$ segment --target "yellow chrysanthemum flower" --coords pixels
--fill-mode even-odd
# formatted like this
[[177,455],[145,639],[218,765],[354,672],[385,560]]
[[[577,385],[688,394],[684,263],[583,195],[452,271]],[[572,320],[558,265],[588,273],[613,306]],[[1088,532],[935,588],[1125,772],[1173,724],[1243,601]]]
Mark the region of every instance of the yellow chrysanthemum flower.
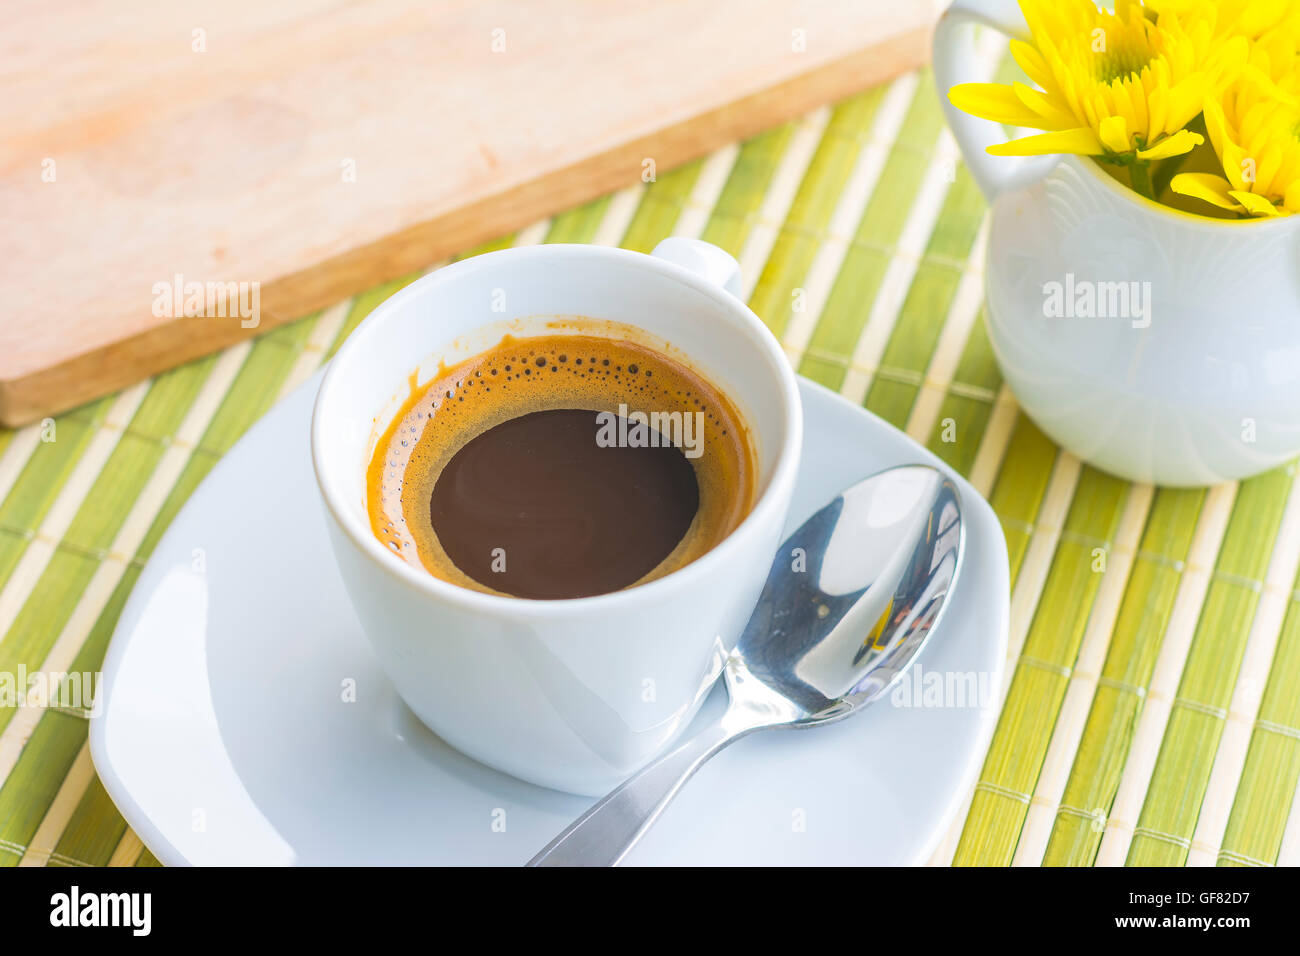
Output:
[[1225,38],[1216,34],[1217,10],[1212,0],[1183,0],[1187,13],[1167,11],[1152,19],[1138,0],[1118,0],[1115,13],[1100,10],[1092,0],[1020,0],[1033,42],[1012,41],[1011,50],[1017,62],[1039,89],[1023,84],[965,84],[953,87],[949,95],[953,104],[963,111],[1009,125],[1047,131],[988,149],[994,155],[1079,154],[1133,166],[1135,186],[1149,195],[1148,163],[1186,153],[1205,141],[1202,136],[1185,128],[1202,110],[1204,101],[1220,93],[1241,72],[1248,54],[1248,41],[1242,37]]
[[[1277,27],[1286,17],[1294,0],[1209,0],[1217,9],[1217,33],[1221,36],[1242,36],[1254,39]],[[1194,14],[1197,7],[1204,4],[1207,0],[1145,0],[1145,6],[1158,14],[1169,13],[1184,17]]]
[[1300,18],[1263,36],[1253,47],[1249,67],[1243,77],[1222,95],[1205,103],[1206,127],[1225,174],[1189,173],[1175,177],[1171,186],[1177,193],[1198,198],[1221,208],[1256,217],[1272,217],[1300,213]]

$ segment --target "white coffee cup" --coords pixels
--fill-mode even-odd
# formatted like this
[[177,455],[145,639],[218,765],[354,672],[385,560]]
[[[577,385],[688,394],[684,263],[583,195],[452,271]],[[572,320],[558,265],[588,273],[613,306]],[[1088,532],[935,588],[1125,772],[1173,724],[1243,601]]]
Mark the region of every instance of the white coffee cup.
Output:
[[[380,305],[355,330],[332,361],[317,396],[312,427],[312,455],[336,558],[353,604],[381,665],[412,712],[447,742],[485,764],[543,786],[592,795],[604,793],[649,760],[691,720],[748,618],[778,548],[796,477],[802,438],[802,412],[795,378],[774,336],[737,296],[739,268],[730,255],[702,241],[674,238],[662,242],[651,256],[607,247],[559,244],[509,249],[464,260],[418,280]],[[372,533],[366,506],[366,469],[376,442],[409,392],[410,376],[428,382],[441,360],[448,366],[494,346],[506,332],[519,337],[547,333],[546,322],[583,316],[633,326],[650,342],[671,345],[733,401],[750,429],[758,462],[758,496],[751,512],[727,538],[697,560],[655,581],[613,593],[571,600],[537,601],[476,592],[441,580],[386,549]]]

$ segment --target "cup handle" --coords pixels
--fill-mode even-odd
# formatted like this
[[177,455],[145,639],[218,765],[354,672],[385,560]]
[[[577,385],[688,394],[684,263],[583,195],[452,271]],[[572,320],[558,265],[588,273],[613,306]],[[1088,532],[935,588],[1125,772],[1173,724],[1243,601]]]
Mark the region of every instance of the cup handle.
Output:
[[653,256],[681,266],[739,298],[742,294],[741,269],[737,260],[724,250],[710,243],[701,240],[683,237],[669,237],[658,243],[652,252]]
[[986,152],[987,147],[1008,141],[1006,131],[1000,124],[975,117],[956,108],[949,100],[948,91],[952,86],[970,81],[978,75],[973,34],[976,25],[990,27],[1012,38],[1029,40],[1028,27],[1016,0],[955,0],[937,24],[933,44],[933,71],[941,102],[951,129],[976,182],[990,204],[1005,192],[1025,187],[1044,178],[1060,161],[1060,156],[1020,157],[993,157]]

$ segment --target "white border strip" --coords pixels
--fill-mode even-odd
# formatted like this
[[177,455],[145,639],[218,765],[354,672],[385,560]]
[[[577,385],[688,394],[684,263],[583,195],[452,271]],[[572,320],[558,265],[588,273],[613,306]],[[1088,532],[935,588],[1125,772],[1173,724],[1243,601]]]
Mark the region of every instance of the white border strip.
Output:
[[1182,671],[1187,659],[1211,578],[1211,573],[1229,523],[1238,487],[1237,483],[1226,483],[1209,490],[1200,516],[1146,697],[1142,708],[1095,862],[1099,866],[1120,866],[1125,862],[1167,727]]
[[123,434],[123,428],[140,406],[152,382],[146,380],[122,392],[113,402],[105,419],[85,447],[42,522],[0,592],[0,641],[9,633],[17,617],[45,570]]
[[45,866],[53,854],[95,773],[91,759],[88,739],[83,743],[39,825],[17,866],[22,867]]
[[1187,866],[1215,866],[1230,819],[1234,800],[1241,782],[1252,737],[1297,573],[1300,569],[1300,483],[1292,473],[1292,483],[1264,582],[1265,586],[1256,609],[1233,694],[1193,836]]
[[753,224],[738,257],[742,275],[742,300],[750,300],[779,237],[782,226],[789,214],[803,181],[821,143],[832,114],[831,107],[823,107],[799,120],[774,172]]
[[1041,865],[1048,844],[1092,706],[1099,676],[1102,671],[1154,496],[1154,487],[1149,484],[1136,484],[1131,487],[1088,622],[1086,630],[1055,725],[1016,849],[1013,866]]
[[740,153],[740,143],[733,143],[709,155],[703,164],[695,183],[680,212],[671,234],[680,237],[697,238],[704,231]]
[[13,432],[11,439],[0,458],[0,505],[4,502],[36,449],[39,445],[42,425],[38,423]]
[[987,215],[981,225],[972,249],[970,258],[962,274],[921,387],[905,428],[908,435],[919,442],[926,443],[932,433],[985,300],[984,268],[986,259],[989,221]]
[[871,310],[855,348],[840,393],[855,404],[860,405],[865,401],[872,379],[871,370],[878,369],[950,191],[959,153],[955,139],[945,126],[939,136],[931,162],[899,238],[898,245],[887,268]]
[[613,194],[602,217],[601,222],[592,239],[592,244],[612,247],[620,244],[635,216],[645,190],[645,184],[639,182]]
[[819,322],[860,223],[878,184],[919,87],[920,77],[915,72],[900,76],[891,83],[877,108],[869,135],[860,148],[856,162],[838,198],[826,230],[803,283],[802,309],[793,313],[786,330],[783,343],[793,366],[797,368]]

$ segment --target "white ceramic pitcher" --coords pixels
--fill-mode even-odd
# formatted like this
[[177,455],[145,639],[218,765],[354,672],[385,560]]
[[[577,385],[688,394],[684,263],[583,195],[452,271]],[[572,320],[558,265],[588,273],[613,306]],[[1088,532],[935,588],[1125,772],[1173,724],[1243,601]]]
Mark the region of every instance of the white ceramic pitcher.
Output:
[[1008,139],[1002,126],[964,114],[947,101],[950,86],[976,78],[972,29],[979,24],[1028,40],[1027,26],[1015,0],[956,0],[937,26],[933,69],[951,127],[975,178],[992,205],[986,279],[989,335],[1006,380],[1026,413],[1054,440],[1089,463],[1128,479],[1177,486],[1194,486],[1247,477],[1294,458],[1300,451],[1300,216],[1264,221],[1226,221],[1192,215],[1157,204],[1122,186],[1087,157],[998,158],[985,153],[986,146]]

